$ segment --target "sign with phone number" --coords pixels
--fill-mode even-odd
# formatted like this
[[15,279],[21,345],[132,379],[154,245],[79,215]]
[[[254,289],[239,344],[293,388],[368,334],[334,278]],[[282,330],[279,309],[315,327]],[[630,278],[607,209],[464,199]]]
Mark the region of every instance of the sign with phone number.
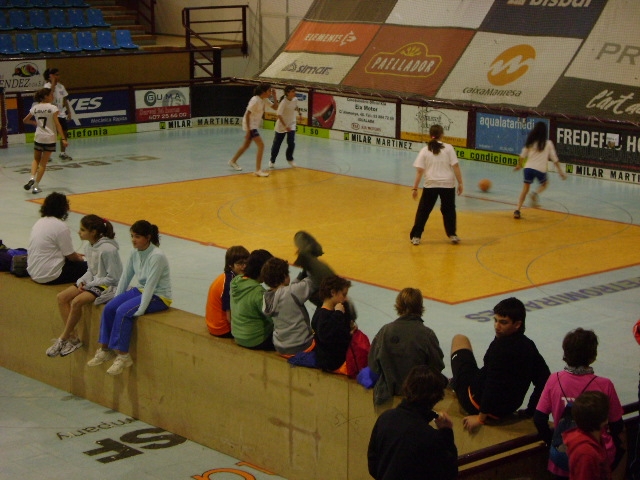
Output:
[[135,92],[136,114],[136,123],[172,120],[187,119],[191,117],[190,100],[189,88],[184,87],[176,88],[148,90],[140,90]]

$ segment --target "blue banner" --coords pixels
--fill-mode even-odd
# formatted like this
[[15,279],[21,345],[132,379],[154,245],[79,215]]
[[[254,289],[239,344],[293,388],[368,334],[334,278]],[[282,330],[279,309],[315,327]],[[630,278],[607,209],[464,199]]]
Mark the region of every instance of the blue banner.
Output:
[[549,130],[549,121],[543,118],[529,117],[520,117],[482,113],[477,113],[476,118],[476,147],[477,149],[509,153],[517,155],[521,152],[529,132],[537,122],[542,121],[546,123]]

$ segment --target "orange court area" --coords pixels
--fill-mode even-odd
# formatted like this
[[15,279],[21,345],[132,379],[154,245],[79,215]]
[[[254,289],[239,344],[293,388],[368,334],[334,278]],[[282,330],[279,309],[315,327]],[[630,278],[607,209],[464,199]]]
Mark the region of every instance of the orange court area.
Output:
[[[420,246],[412,246],[408,237],[417,204],[411,198],[409,187],[302,168],[275,171],[269,178],[256,178],[250,173],[143,187],[129,188],[69,196],[72,211],[84,214],[100,211],[109,220],[129,225],[140,219],[146,219],[159,226],[161,233],[223,248],[240,244],[251,250],[261,248],[291,262],[295,259],[294,233],[305,229],[318,239],[325,251],[324,260],[339,274],[353,280],[397,290],[408,286],[419,287],[427,298],[450,304],[501,294],[535,286],[640,264],[639,226],[538,209],[527,209],[523,219],[515,220],[511,217],[512,206],[471,197],[458,200],[458,233],[462,240],[459,245],[451,245],[444,234],[438,204],[431,215]],[[203,257],[202,268],[214,268]],[[168,251],[169,259],[179,253]]]

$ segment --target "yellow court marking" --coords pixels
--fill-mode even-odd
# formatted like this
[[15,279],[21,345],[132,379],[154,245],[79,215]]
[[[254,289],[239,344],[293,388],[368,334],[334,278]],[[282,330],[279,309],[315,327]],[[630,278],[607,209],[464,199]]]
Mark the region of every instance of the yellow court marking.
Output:
[[[265,248],[275,255],[291,261],[295,258],[293,235],[297,230],[307,230],[319,240],[326,253],[322,258],[339,274],[352,279],[397,290],[407,286],[420,288],[426,297],[451,304],[640,264],[640,227],[622,223],[527,208],[523,220],[511,219],[511,209],[476,211],[458,211],[459,234],[463,241],[457,246],[449,244],[444,234],[441,216],[437,206],[432,214],[420,246],[411,246],[408,235],[418,203],[411,200],[408,187],[301,168],[277,170],[267,179],[245,174],[68,196],[72,210],[81,213],[94,213],[126,225],[144,218],[159,226],[161,233],[225,248],[239,243],[250,249]],[[213,276],[223,267],[203,258],[200,265]],[[178,259],[179,252],[167,252],[170,258]],[[121,245],[129,240],[120,238]]]

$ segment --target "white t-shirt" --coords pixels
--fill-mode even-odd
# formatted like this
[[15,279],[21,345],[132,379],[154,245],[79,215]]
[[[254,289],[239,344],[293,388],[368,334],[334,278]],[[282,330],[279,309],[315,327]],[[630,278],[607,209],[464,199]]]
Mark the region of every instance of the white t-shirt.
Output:
[[249,102],[246,110],[250,112],[249,125],[247,125],[247,118],[246,113],[243,117],[243,124],[242,126],[244,131],[252,130],[260,128],[262,125],[262,118],[266,107],[271,106],[272,102],[268,99],[256,95],[251,98]]
[[34,103],[31,108],[30,112],[37,124],[34,139],[35,142],[42,144],[55,144],[57,140],[57,132],[54,118],[55,114],[59,112],[58,108],[54,105],[49,103]]
[[530,168],[542,172],[547,172],[548,168],[548,161],[551,160],[555,162],[559,161],[554,145],[550,140],[547,140],[544,149],[540,151],[537,147],[537,143],[529,147],[524,146],[519,157],[527,159],[525,166],[525,168]]
[[[59,113],[59,118],[67,118],[67,113],[64,104],[64,99],[69,95],[65,87],[61,83],[57,83],[54,92],[54,104],[58,107]],[[51,88],[51,82],[46,82],[42,88]]]
[[294,130],[296,129],[297,106],[298,100],[294,95],[293,99],[289,100],[285,97],[279,104],[277,114],[283,118],[284,124],[279,120],[276,121],[275,126],[275,131],[279,133],[283,133],[287,132],[287,128]]
[[38,283],[46,283],[56,279],[60,276],[67,255],[74,253],[70,229],[65,222],[55,217],[42,217],[32,226],[28,247],[28,253],[27,270],[32,280]]
[[452,167],[459,163],[454,149],[450,144],[442,143],[443,147],[437,155],[430,151],[427,146],[422,148],[413,164],[414,167],[425,169],[424,180],[424,188],[454,188],[456,185],[456,178]]

